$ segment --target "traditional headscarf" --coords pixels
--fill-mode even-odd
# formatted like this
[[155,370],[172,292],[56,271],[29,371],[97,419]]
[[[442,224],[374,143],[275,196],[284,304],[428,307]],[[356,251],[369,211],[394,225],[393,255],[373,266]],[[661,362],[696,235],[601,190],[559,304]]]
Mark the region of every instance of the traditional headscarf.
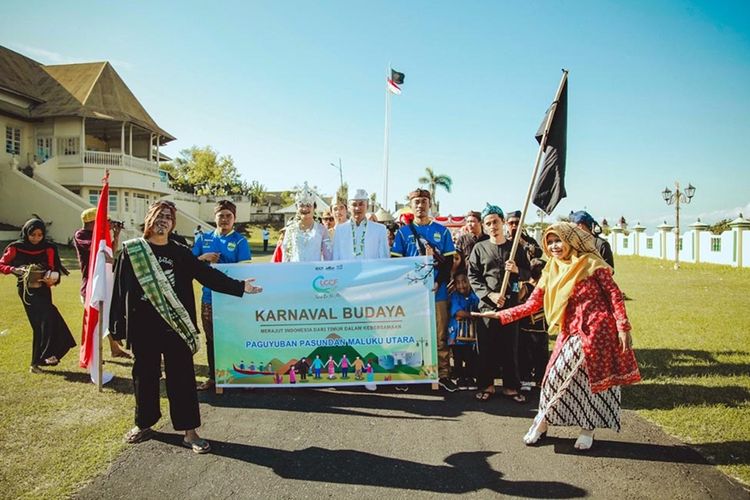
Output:
[[410,202],[413,198],[419,198],[423,197],[431,200],[431,195],[430,191],[424,189],[418,188],[408,194],[408,198]]
[[493,214],[498,215],[502,219],[504,219],[504,215],[503,211],[499,206],[486,203],[486,207],[482,210],[481,215],[482,222],[486,216]]
[[[69,275],[69,271],[64,267],[60,259],[56,246],[47,239],[46,228],[45,222],[36,217],[27,221],[22,227],[19,239],[10,244],[18,249],[28,251],[38,251],[52,249],[54,256],[53,261],[54,269],[61,272],[66,275]],[[29,238],[30,234],[37,229],[42,231],[43,237],[38,244],[32,244]]]
[[[544,290],[544,309],[551,333],[558,333],[565,320],[564,316],[568,301],[575,285],[593,275],[596,270],[602,268],[611,269],[604,261],[596,250],[594,242],[594,236],[573,224],[568,222],[562,222],[551,225],[544,233],[543,240],[543,250],[548,259],[548,263],[544,269],[538,286]],[[562,258],[553,258],[546,243],[548,234],[553,234],[559,237],[568,250],[567,255]]]
[[470,210],[465,216],[466,218],[471,217],[475,217],[480,223],[482,219],[481,214],[481,213],[477,211]]
[[217,202],[214,208],[214,213],[216,214],[223,210],[229,210],[236,218],[236,205],[232,201],[224,199]]
[[143,237],[148,238],[151,233],[151,229],[158,215],[162,209],[166,208],[170,210],[173,219],[171,228],[170,229],[170,233],[176,225],[176,207],[173,202],[166,200],[159,200],[152,204],[149,208],[144,221],[144,230]]
[[[41,249],[49,244],[46,239],[46,225],[40,218],[32,218],[25,223],[21,229],[20,238],[16,243],[27,248],[36,249]],[[43,237],[38,244],[32,244],[29,238],[31,233],[38,229],[42,231]]]

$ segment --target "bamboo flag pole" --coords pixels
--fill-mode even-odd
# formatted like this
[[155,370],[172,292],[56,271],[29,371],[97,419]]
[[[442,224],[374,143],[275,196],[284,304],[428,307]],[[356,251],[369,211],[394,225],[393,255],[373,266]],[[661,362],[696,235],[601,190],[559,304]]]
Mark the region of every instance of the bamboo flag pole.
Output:
[[[514,260],[521,237],[524,222],[528,207],[537,178],[538,174],[539,166],[542,156],[546,148],[549,131],[566,80],[569,72],[563,68],[563,74],[553,102],[545,124],[543,135],[536,158],[532,176],[528,188],[524,204],[522,209],[517,231],[513,241],[510,256],[510,261]],[[505,272],[500,292],[501,297],[505,297],[510,278],[510,272]]]

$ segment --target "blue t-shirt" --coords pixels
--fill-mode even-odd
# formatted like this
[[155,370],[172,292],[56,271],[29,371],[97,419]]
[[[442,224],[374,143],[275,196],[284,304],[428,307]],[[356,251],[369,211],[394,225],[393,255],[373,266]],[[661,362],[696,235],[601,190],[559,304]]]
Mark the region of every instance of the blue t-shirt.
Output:
[[[456,253],[451,234],[447,228],[433,221],[425,225],[413,224],[417,234],[434,248],[447,258],[451,258]],[[405,225],[397,231],[391,251],[391,255],[397,257],[409,257],[422,255],[419,246],[409,225]],[[447,283],[441,283],[436,293],[435,298],[436,301],[448,301]],[[437,270],[435,267],[433,277],[437,277]]]
[[[192,251],[196,257],[207,253],[217,253],[220,255],[218,263],[236,263],[251,260],[251,253],[249,245],[245,237],[233,230],[225,235],[221,235],[216,231],[201,233],[196,237]],[[211,304],[211,290],[203,286],[202,299],[202,303]]]
[[448,345],[452,345],[456,344],[461,345],[469,344],[468,342],[458,341],[456,338],[461,331],[467,329],[469,320],[465,319],[459,321],[456,317],[456,313],[459,311],[474,312],[478,311],[479,299],[472,290],[467,297],[456,291],[450,294],[450,318],[448,326]]

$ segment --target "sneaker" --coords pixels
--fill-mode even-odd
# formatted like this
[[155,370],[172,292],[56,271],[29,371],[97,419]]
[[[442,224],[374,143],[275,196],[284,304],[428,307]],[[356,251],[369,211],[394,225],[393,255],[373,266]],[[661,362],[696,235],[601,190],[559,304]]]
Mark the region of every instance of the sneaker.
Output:
[[478,390],[478,385],[475,379],[473,378],[468,378],[467,381],[467,390],[473,391],[474,390]]
[[438,384],[444,389],[449,392],[455,392],[458,390],[458,386],[450,379],[446,377],[443,377],[438,380]]
[[467,379],[462,377],[457,380],[457,383],[459,390],[463,391],[468,390],[468,381]]
[[404,392],[408,392],[409,388],[409,386],[407,385],[398,385],[394,387],[396,391]]

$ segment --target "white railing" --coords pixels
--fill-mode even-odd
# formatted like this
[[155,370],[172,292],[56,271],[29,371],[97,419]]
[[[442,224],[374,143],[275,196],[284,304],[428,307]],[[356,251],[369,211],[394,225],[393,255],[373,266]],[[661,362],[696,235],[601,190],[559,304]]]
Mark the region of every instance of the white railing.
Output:
[[119,153],[92,151],[84,151],[84,163],[94,165],[114,167],[125,167],[153,174],[158,175],[158,170],[157,163],[155,162]]

